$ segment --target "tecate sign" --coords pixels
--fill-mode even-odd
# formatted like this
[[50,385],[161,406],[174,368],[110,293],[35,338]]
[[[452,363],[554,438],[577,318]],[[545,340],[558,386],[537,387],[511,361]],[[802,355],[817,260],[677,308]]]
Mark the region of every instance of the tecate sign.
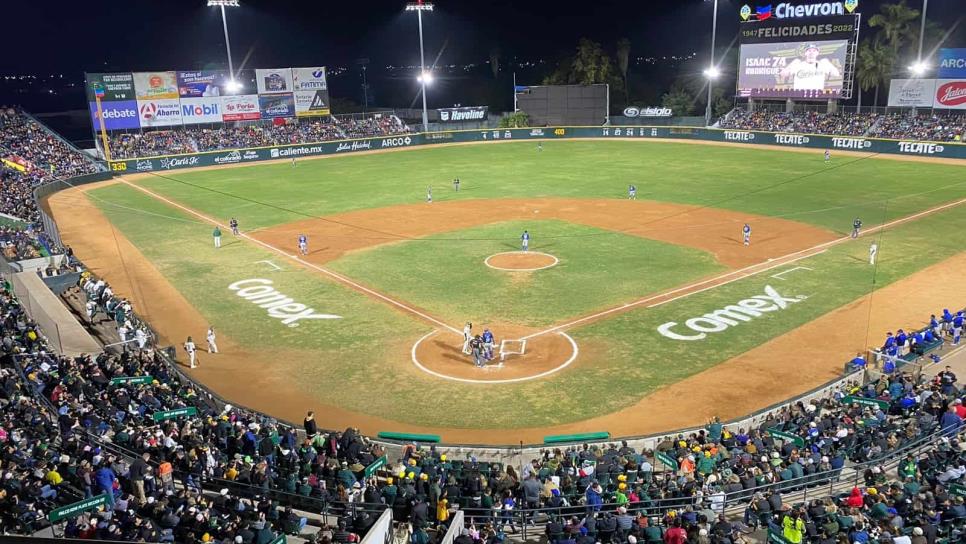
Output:
[[750,132],[740,131],[724,131],[724,139],[728,141],[751,141],[755,139],[755,134]]
[[711,312],[685,320],[683,327],[673,321],[667,322],[657,327],[657,331],[663,336],[674,340],[687,341],[695,341],[705,339],[709,333],[713,334],[723,332],[730,328],[735,327],[759,317],[766,313],[781,311],[808,298],[805,296],[787,297],[778,293],[772,286],[765,286],[764,294],[745,299]]
[[674,114],[671,108],[653,107],[643,107],[629,106],[623,111],[623,115],[630,118],[643,117],[670,117]]
[[810,142],[809,137],[795,134],[774,134],[776,144],[791,145],[804,145]]
[[381,145],[382,148],[408,146],[412,143],[412,139],[408,136],[403,137],[387,138],[382,140]]
[[832,139],[833,147],[841,149],[852,149],[863,150],[871,147],[873,142],[860,138],[851,138],[833,137]]
[[941,153],[945,150],[943,145],[924,142],[898,142],[898,148],[901,153],[927,155],[931,155]]
[[273,280],[255,278],[237,281],[228,286],[229,290],[234,291],[236,295],[267,311],[268,316],[290,327],[297,327],[300,320],[335,319],[342,319],[339,315],[317,313],[314,309],[304,304],[298,303],[291,298],[272,287]]

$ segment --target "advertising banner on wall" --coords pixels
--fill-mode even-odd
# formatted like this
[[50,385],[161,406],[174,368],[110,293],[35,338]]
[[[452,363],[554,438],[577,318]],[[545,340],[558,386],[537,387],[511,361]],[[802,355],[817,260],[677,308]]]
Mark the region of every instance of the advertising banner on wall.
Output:
[[[140,127],[137,105],[136,101],[131,100],[125,101],[116,101],[106,102],[102,101],[101,107],[105,123],[106,130],[132,129],[136,129]],[[96,102],[90,101],[89,106],[93,128],[96,131],[100,131],[100,125],[97,113],[97,106]]]
[[931,107],[933,104],[936,79],[893,79],[890,83],[888,102],[888,106],[895,107]]
[[966,79],[940,79],[936,81],[935,99],[933,107],[937,108],[954,109],[966,109]]
[[239,121],[246,121],[257,120],[261,118],[258,95],[235,95],[233,96],[225,96],[221,98],[222,114],[222,120],[226,122]]
[[182,121],[184,125],[206,123],[220,123],[223,121],[222,112],[222,97],[187,98],[180,99]]
[[172,126],[181,125],[182,121],[180,101],[177,99],[156,99],[152,100],[137,100],[138,116],[142,128],[149,127]]
[[270,94],[268,95],[259,95],[259,107],[262,118],[283,118],[295,116],[295,106],[293,94]]
[[299,117],[324,116],[331,114],[328,99],[328,91],[316,90],[314,91],[297,91],[294,93],[295,103],[295,114]]
[[939,50],[938,73],[937,75],[939,79],[966,79],[966,48],[945,48]]
[[257,90],[259,94],[282,93],[290,93],[294,90],[292,78],[292,70],[289,68],[280,68],[278,69],[256,69],[256,78]]
[[95,101],[93,90],[95,85],[99,86],[104,91],[104,95],[101,99],[102,102],[109,101],[116,101],[135,100],[134,82],[132,73],[86,73],[87,82],[86,87],[88,101]]
[[137,100],[174,99],[179,98],[179,94],[176,73],[172,71],[165,72],[137,72],[133,73],[133,77]]
[[177,71],[177,78],[179,93],[181,97],[190,97],[194,98],[203,97],[212,97],[224,94],[224,87],[228,80],[227,74],[219,71]]
[[304,91],[315,90],[327,91],[326,71],[325,67],[311,67],[307,68],[291,68],[293,78],[294,90],[298,91],[300,90]]
[[478,106],[476,107],[444,108],[437,110],[440,122],[482,121],[487,119],[488,113],[488,106]]

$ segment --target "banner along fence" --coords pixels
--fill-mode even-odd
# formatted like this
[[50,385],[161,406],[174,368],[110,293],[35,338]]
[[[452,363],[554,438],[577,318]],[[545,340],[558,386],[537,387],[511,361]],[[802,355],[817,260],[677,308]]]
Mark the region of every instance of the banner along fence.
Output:
[[920,142],[853,137],[670,126],[605,126],[601,127],[541,127],[535,128],[446,131],[367,138],[239,149],[123,160],[110,162],[110,169],[116,173],[129,173],[163,171],[195,167],[245,163],[276,159],[285,159],[376,150],[405,148],[443,143],[598,138],[663,139],[720,142],[753,145],[770,145],[783,147],[855,151],[873,154],[887,154],[945,158],[966,159],[966,144],[950,142]]

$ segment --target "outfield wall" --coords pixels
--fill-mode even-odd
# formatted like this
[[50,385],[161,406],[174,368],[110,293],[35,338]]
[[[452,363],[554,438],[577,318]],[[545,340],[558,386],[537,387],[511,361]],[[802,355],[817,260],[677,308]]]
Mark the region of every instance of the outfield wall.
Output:
[[599,127],[566,127],[449,131],[302,144],[295,144],[123,160],[110,162],[111,170],[116,173],[153,172],[195,167],[225,165],[314,156],[343,154],[352,152],[403,148],[444,143],[463,143],[497,141],[602,138],[676,139],[694,141],[725,142],[740,144],[855,151],[860,152],[962,159],[966,159],[966,144],[947,142],[917,142],[854,137],[733,130],[709,128],[662,126],[603,126]]

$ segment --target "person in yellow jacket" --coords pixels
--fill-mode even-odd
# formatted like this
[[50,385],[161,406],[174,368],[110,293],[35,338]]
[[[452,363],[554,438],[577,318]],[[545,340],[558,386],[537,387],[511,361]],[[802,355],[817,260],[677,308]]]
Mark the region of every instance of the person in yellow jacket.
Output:
[[448,521],[449,517],[448,503],[448,499],[441,497],[437,502],[436,517],[438,524],[442,525],[446,525]]
[[795,512],[791,513],[786,513],[783,519],[783,535],[785,539],[793,544],[801,544],[803,540],[803,534],[805,530],[805,525],[800,512]]

